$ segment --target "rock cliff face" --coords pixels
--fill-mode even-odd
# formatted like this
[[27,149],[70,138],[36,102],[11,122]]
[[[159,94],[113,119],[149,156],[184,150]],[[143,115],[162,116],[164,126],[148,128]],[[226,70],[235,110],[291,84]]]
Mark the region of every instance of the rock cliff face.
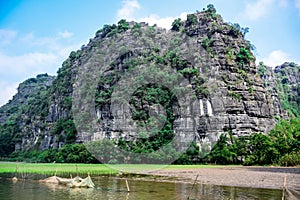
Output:
[[300,76],[299,65],[292,63],[287,62],[279,66],[276,66],[274,69],[270,67],[266,66],[262,63],[258,66],[258,72],[265,83],[265,86],[272,97],[274,108],[275,115],[282,118],[296,117],[300,117],[300,85],[299,87]]
[[42,74],[40,75],[39,75],[35,78],[31,78],[27,80],[20,84],[17,90],[17,94],[8,103],[1,107],[0,114],[0,122],[1,124],[5,122],[10,116],[18,112],[22,112],[21,106],[29,105],[35,96],[39,93],[41,93],[51,86],[53,81],[55,78],[54,76],[50,76],[46,74]]
[[39,136],[44,135],[42,127],[44,127],[44,120],[43,120],[48,113],[47,110],[49,105],[47,101],[48,97],[48,92],[55,78],[54,76],[50,76],[46,74],[41,74],[35,78],[31,78],[25,81],[19,85],[17,94],[5,105],[0,108],[0,136],[1,140],[0,144],[1,148],[0,155],[5,156],[15,150],[24,149],[22,150],[31,149],[37,144]]
[[[126,45],[129,41],[135,40],[129,36],[125,37],[125,41],[119,40],[119,49],[126,46],[127,48],[120,57],[113,55],[117,59],[112,61],[113,64],[103,69],[104,72],[98,87],[99,92],[98,101],[96,108],[97,115],[100,122],[95,130],[93,137],[87,138],[83,135],[82,140],[97,138],[101,138],[133,140],[136,136],[131,134],[136,132],[136,123],[124,120],[119,127],[114,124],[119,124],[118,120],[113,114],[111,110],[111,101],[106,95],[113,91],[115,85],[130,66],[127,64],[135,61],[137,66],[135,69],[138,70],[138,66],[146,60],[151,63],[156,63],[155,58],[160,57],[165,65],[175,66],[178,73],[182,73],[188,76],[190,86],[196,94],[196,100],[188,106],[186,114],[180,113],[179,118],[173,121],[173,131],[184,136],[179,138],[181,142],[185,142],[186,138],[195,138],[200,144],[204,142],[210,145],[217,140],[221,133],[229,131],[238,136],[250,134],[254,132],[262,132],[266,133],[275,125],[273,104],[270,97],[264,87],[264,83],[257,74],[257,69],[254,63],[255,59],[250,50],[251,46],[248,42],[244,40],[243,36],[238,28],[224,22],[220,16],[211,12],[203,12],[189,15],[187,21],[181,24],[179,31],[183,31],[187,35],[192,38],[193,46],[196,47],[200,57],[207,62],[191,63],[181,57],[188,64],[182,68],[168,58],[168,48],[163,47],[155,53],[155,48],[144,56],[140,50]],[[178,37],[153,26],[153,34],[152,38],[148,36],[148,40],[152,39],[153,42],[160,43],[160,38],[165,37],[167,38]],[[99,42],[100,46],[107,40],[106,32],[102,31],[94,38],[92,42]],[[130,108],[121,106],[116,109],[125,114],[117,117],[124,118],[130,116]],[[150,27],[142,27],[139,37],[143,38],[147,36],[147,31]],[[186,48],[178,43],[179,51],[186,52]],[[142,107],[147,108],[147,102],[142,101]],[[205,52],[200,51],[203,47]],[[104,55],[108,52],[102,52]],[[124,34],[128,34],[127,30]],[[192,73],[194,69],[196,73]],[[81,110],[85,109],[81,106]]]
[[204,112],[204,115],[199,115],[199,125],[197,132],[200,138],[215,137],[211,140],[214,141],[223,132],[230,130],[236,135],[241,135],[250,134],[254,132],[267,132],[271,129],[275,122],[273,117],[274,111],[270,97],[264,87],[264,83],[257,75],[257,69],[254,64],[255,58],[250,52],[251,46],[248,41],[244,40],[243,36],[236,27],[223,22],[220,16],[209,13],[202,13],[197,15],[199,22],[194,26],[187,28],[187,33],[199,39],[211,56],[213,64],[210,70],[213,73],[211,77],[215,79],[209,87],[212,91],[208,97],[203,101],[205,105],[211,112]]
[[[142,23],[128,23],[122,19],[117,25],[105,25],[88,44],[76,52],[72,52],[59,70],[57,77],[41,76],[36,78],[37,88],[24,83],[20,85],[18,93],[11,102],[1,108],[0,113],[0,136],[8,140],[11,152],[11,148],[18,150],[58,148],[65,143],[82,142],[89,140],[105,138],[128,141],[137,140],[136,135],[132,135],[138,124],[142,127],[147,127],[151,124],[148,118],[160,113],[161,107],[152,105],[161,104],[165,110],[167,119],[161,127],[163,131],[150,137],[171,140],[174,132],[183,135],[178,139],[191,138],[199,144],[206,142],[210,144],[218,139],[221,133],[230,131],[237,136],[260,132],[267,133],[275,124],[275,115],[284,115],[278,101],[274,101],[274,93],[268,93],[266,85],[257,72],[259,68],[255,66],[255,59],[251,51],[251,44],[245,40],[239,27],[225,23],[220,16],[211,9],[200,13],[190,14],[185,22],[178,21],[173,24],[173,30],[169,31]],[[143,71],[153,65],[158,66],[168,66],[173,70],[170,76],[165,76],[170,72],[162,70],[165,78],[170,79],[176,77],[176,73],[185,78],[185,87],[190,89],[195,97],[190,105],[186,105],[184,112],[180,106],[180,99],[172,98],[172,88],[165,88],[151,82],[142,87],[136,87],[129,100],[131,106],[112,107],[112,95],[119,81],[129,73]],[[92,112],[97,122],[92,123],[94,134],[88,136],[76,131],[86,125],[91,125],[81,113],[86,113],[90,107],[86,104],[82,104],[74,109],[79,97],[92,97]],[[83,74],[95,72],[97,78],[90,81],[82,81]],[[297,80],[288,75],[284,81],[296,87],[299,83],[299,73]],[[266,80],[273,80],[274,76],[265,73],[262,77]],[[78,87],[86,88],[79,94],[75,91]],[[83,84],[96,82],[96,87],[91,89],[92,84]],[[275,73],[281,73],[281,68],[275,68]],[[21,109],[20,103],[27,105],[26,109]],[[7,139],[10,135],[14,140]],[[132,117],[131,121],[127,117]]]

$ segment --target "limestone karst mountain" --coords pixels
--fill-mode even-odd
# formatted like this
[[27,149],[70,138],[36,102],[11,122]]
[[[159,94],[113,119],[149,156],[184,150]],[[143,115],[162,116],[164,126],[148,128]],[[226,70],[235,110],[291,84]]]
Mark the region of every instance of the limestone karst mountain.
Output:
[[[0,109],[0,156],[6,156],[16,150],[60,148],[63,144],[78,143],[101,138],[125,142],[132,141],[136,144],[150,143],[154,149],[173,140],[175,134],[180,134],[179,141],[188,138],[199,144],[206,143],[210,145],[219,138],[220,134],[230,131],[237,136],[260,132],[267,133],[276,123],[275,116],[288,117],[287,106],[282,104],[284,98],[278,96],[273,86],[278,78],[275,74],[281,73],[285,69],[292,69],[293,73],[284,73],[282,81],[291,85],[290,93],[295,95],[285,101],[293,101],[298,111],[290,111],[299,113],[299,65],[285,64],[269,73],[260,66],[255,66],[255,58],[251,51],[252,44],[244,38],[245,30],[237,25],[227,24],[214,10],[208,9],[204,11],[187,15],[187,21],[175,20],[171,31],[141,23],[119,21],[117,25],[106,25],[96,33],[89,43],[77,51],[73,51],[58,71],[57,77],[39,75],[20,84],[18,92],[11,101]],[[117,87],[121,92],[128,91],[130,96],[125,106],[115,107],[113,96]],[[163,124],[155,128],[152,123],[156,121],[155,115],[164,117]],[[89,135],[82,134],[88,130],[92,130],[93,134]],[[185,98],[190,100],[188,104],[181,104]],[[119,85],[122,80],[126,80],[123,85]],[[156,132],[150,134],[148,128]],[[136,136],[140,134],[146,134],[146,136]],[[85,116],[89,112],[93,114]]]

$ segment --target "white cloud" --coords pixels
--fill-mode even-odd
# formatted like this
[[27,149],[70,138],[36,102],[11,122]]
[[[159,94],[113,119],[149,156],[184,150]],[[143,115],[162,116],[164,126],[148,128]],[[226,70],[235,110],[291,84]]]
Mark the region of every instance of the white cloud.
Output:
[[168,29],[171,29],[171,25],[173,21],[177,18],[182,18],[180,19],[186,20],[186,17],[187,13],[183,13],[179,16],[173,17],[170,16],[166,17],[160,17],[159,15],[155,14],[151,14],[147,16],[139,18],[135,18],[134,15],[137,10],[141,9],[141,6],[137,0],[123,0],[123,4],[122,8],[118,10],[117,15],[117,19],[125,19],[129,21],[130,20],[138,22],[145,22],[149,24],[149,25],[153,25],[155,24],[160,27]]
[[58,34],[59,37],[64,39],[69,38],[73,36],[73,33],[65,30],[66,31],[60,32]]
[[38,73],[42,73],[46,72],[53,71],[53,68],[57,68],[58,66],[57,65],[60,60],[59,56],[56,55],[52,53],[44,53],[36,52],[34,53],[29,53],[18,56],[11,56],[1,53],[0,54],[0,76],[3,77],[16,77],[20,75],[25,76],[29,78],[32,76],[36,76]]
[[[78,50],[83,43],[84,42],[78,42],[74,43],[72,39],[69,40],[74,34],[68,31],[59,32],[53,36],[41,37],[37,37],[33,32],[21,35],[15,31],[11,30],[0,29],[0,86],[1,90],[0,99],[0,107],[6,103],[15,95],[17,91],[16,89],[21,82],[42,73],[55,74],[62,63],[68,56],[72,50]],[[21,50],[26,50],[15,52],[14,49]],[[14,52],[12,54],[7,52]]]
[[118,21],[120,19],[131,19],[133,13],[137,10],[141,8],[141,7],[138,1],[136,0],[123,0],[122,3],[123,4],[122,8],[117,11],[117,17]]
[[69,55],[72,52],[70,51],[75,51],[79,49],[80,49],[80,47],[85,43],[83,42],[78,42],[78,43],[65,46],[60,47],[56,50],[56,54],[62,59],[62,61],[67,59]]
[[[36,37],[32,32],[20,37],[15,37],[15,44],[19,46],[26,46],[26,53],[19,52],[18,54],[10,55],[6,53],[8,48],[0,47],[0,75],[12,73],[11,75],[18,74],[34,74],[35,77],[37,71],[50,72],[46,70],[53,72],[53,67],[56,71],[63,61],[68,57],[69,53],[73,50],[79,49],[83,42],[78,43],[78,42],[75,43],[70,40],[66,40],[67,38],[71,38],[74,34],[66,30],[58,33],[56,35],[47,37]],[[10,35],[12,35],[16,31],[11,31]]]
[[58,43],[58,37],[37,37],[33,36],[31,39],[31,41],[28,41],[26,42],[30,44],[28,45],[34,46],[38,46],[40,48],[42,47],[46,47],[47,49],[52,50],[57,49]]
[[252,3],[248,3],[246,6],[245,12],[244,12],[247,18],[249,18],[251,20],[257,20],[262,17],[266,14],[267,14],[268,10],[270,7],[274,2],[274,0],[257,0],[256,2]]
[[5,29],[0,29],[0,46],[6,45],[11,43],[12,40],[16,37],[17,33],[16,31]]
[[32,43],[30,42],[34,41],[34,39],[35,37],[33,32],[29,32],[31,33],[28,33],[24,36],[20,38],[20,41],[23,42]]
[[16,94],[18,85],[18,83],[9,83],[4,81],[0,81],[1,94],[0,97],[0,106],[1,106],[5,104],[11,99],[14,94]]
[[68,39],[72,37],[73,35],[73,33],[66,30],[62,32],[58,32],[55,36],[39,37],[35,36],[32,32],[25,35],[24,37],[20,38],[20,41],[31,47],[37,47],[40,49],[46,49],[52,51],[58,51],[66,46],[66,39]]
[[64,32],[58,32],[55,36],[49,37],[37,37],[32,33],[30,33],[21,38],[20,41],[25,45],[33,49],[36,49],[35,52],[47,52],[42,54],[46,54],[50,55],[51,54],[57,57],[60,62],[55,65],[57,67],[69,56],[70,52],[76,50],[80,48],[84,42],[77,42],[77,40],[75,44],[72,40],[66,40],[72,38],[73,34],[72,32],[66,31],[62,31]]
[[300,0],[295,0],[295,5],[298,10],[300,16]]
[[148,25],[153,25],[155,24],[160,27],[168,29],[172,29],[171,28],[172,23],[175,19],[180,18],[183,20],[186,20],[187,13],[181,13],[180,16],[174,17],[165,17],[163,18],[157,15],[155,15],[153,14],[147,17],[141,18],[136,21],[141,22],[146,22],[150,24]]
[[[74,34],[68,31],[58,32],[56,35],[48,37],[36,37],[33,32],[21,36],[15,31],[0,30],[0,45],[3,38],[6,38],[5,41],[15,41],[9,43],[7,42],[0,46],[0,87],[2,88],[0,100],[0,105],[6,102],[15,94],[15,86],[27,79],[42,73],[55,74],[62,63],[68,56],[72,50],[78,50],[83,43],[74,43],[72,39],[69,40]],[[25,46],[26,51],[16,53],[14,49],[22,50],[21,46]],[[12,54],[7,52],[15,52]]]
[[274,50],[276,51],[272,51],[267,57],[262,59],[262,60],[266,65],[274,67],[282,64],[285,62],[289,61],[290,59],[290,55],[285,52],[284,52],[280,50]]

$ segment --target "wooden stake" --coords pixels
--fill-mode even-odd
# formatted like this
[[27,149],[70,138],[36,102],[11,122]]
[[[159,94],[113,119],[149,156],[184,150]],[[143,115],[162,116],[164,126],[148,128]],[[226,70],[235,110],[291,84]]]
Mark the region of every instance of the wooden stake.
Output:
[[125,179],[126,186],[127,188],[127,192],[131,192],[130,191],[129,185],[127,179]]
[[189,195],[188,195],[187,199],[189,199],[195,185],[199,175],[198,173],[194,182],[191,190]]
[[282,195],[282,200],[284,200],[284,195],[286,188],[286,175],[284,178],[283,188]]
[[18,165],[16,163],[15,176],[16,178],[18,175]]
[[16,163],[15,175],[12,179],[13,183],[14,183],[18,181],[17,177],[18,173],[18,166]]

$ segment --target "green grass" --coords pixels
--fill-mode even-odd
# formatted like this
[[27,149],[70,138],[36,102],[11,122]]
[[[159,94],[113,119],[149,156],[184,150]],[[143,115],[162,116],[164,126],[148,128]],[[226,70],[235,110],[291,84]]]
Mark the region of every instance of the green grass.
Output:
[[91,175],[96,174],[113,174],[117,173],[117,170],[112,169],[105,165],[101,164],[64,164],[56,163],[58,164],[48,163],[16,163],[4,162],[0,162],[0,173],[15,173],[16,171],[19,173],[25,173],[42,174],[46,174],[48,175],[57,173],[57,175],[64,174],[75,174],[77,171],[77,167],[79,173],[86,173],[87,175],[88,171]]
[[159,169],[161,170],[170,169],[189,169],[208,168],[212,168],[225,167],[218,165],[161,165],[139,164],[129,164],[115,165],[93,164],[72,164],[50,163],[30,163],[4,162],[0,162],[0,173],[16,173],[16,169],[18,173],[40,174],[49,175],[54,175],[56,171],[57,175],[73,174],[76,174],[78,167],[78,173],[85,174],[89,173],[92,175],[116,174],[120,171],[128,172],[133,173],[138,173],[144,171],[151,171]]

